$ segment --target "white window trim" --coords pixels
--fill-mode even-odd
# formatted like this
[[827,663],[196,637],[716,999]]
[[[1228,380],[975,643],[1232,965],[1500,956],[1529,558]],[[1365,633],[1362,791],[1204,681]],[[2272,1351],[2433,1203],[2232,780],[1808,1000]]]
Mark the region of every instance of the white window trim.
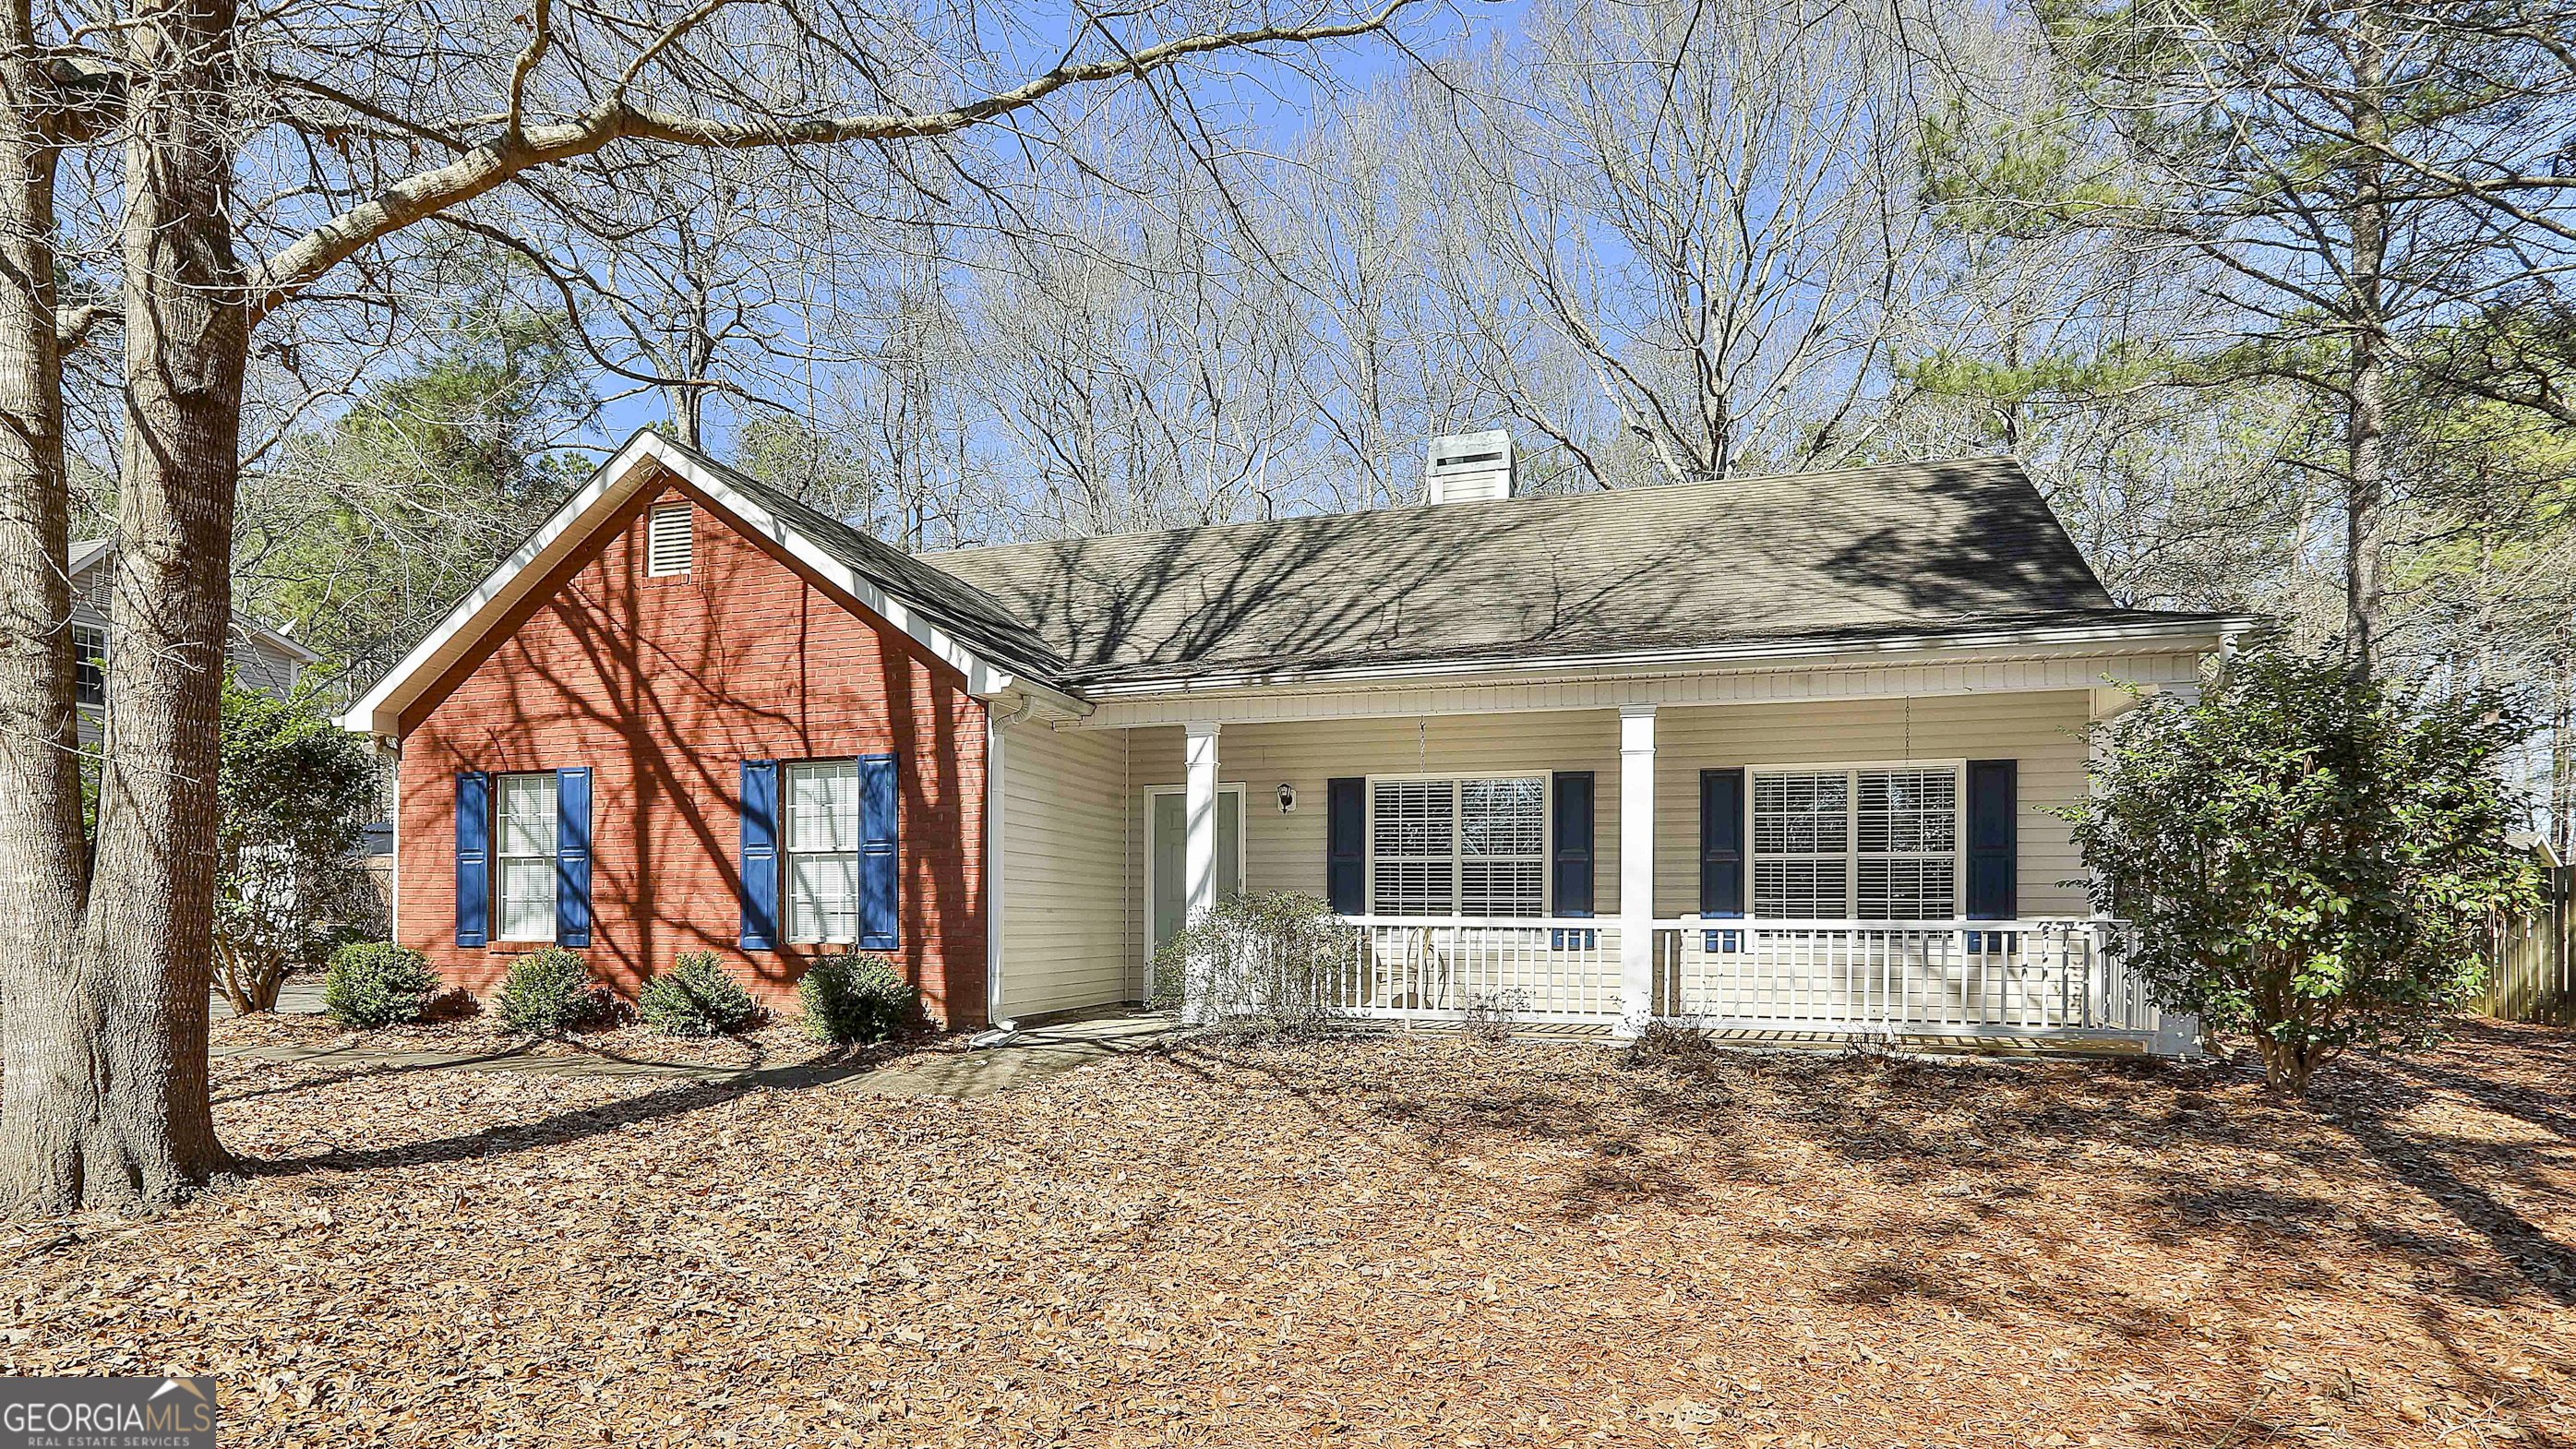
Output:
[[[777,776],[776,866],[778,873],[777,911],[780,944],[787,946],[835,946],[855,950],[863,931],[865,880],[854,878],[850,934],[837,939],[828,934],[808,940],[794,934],[796,877],[795,862],[799,856],[852,856],[855,870],[865,859],[865,779],[858,769],[860,756],[834,756],[779,761]],[[813,767],[849,765],[858,793],[856,826],[858,844],[849,850],[798,849],[791,845],[794,771]]]
[[[1963,913],[1966,888],[1967,800],[1966,757],[1947,758],[1771,763],[1744,766],[1747,778],[1743,796],[1744,887],[1745,919],[1796,922],[1815,920],[1858,921],[1859,863],[1862,858],[1858,825],[1858,772],[1876,770],[1949,770],[1954,776],[1953,880],[1954,908]],[[1845,864],[1844,915],[1833,918],[1765,916],[1759,912],[1758,862],[1763,858],[1758,847],[1754,782],[1759,776],[1813,774],[1843,772],[1849,780],[1850,812],[1843,859]],[[1804,852],[1771,855],[1773,859],[1831,859]],[[1917,923],[1893,919],[1862,924],[1893,927]],[[1943,924],[1964,920],[1964,914],[1953,914]],[[1908,856],[1923,856],[1927,852],[1904,852]]]
[[[1364,782],[1363,855],[1364,863],[1363,904],[1368,914],[1375,915],[1378,854],[1375,849],[1376,788],[1380,782],[1446,781],[1461,785],[1476,781],[1521,781],[1535,778],[1540,784],[1541,849],[1539,853],[1540,909],[1537,917],[1517,918],[1537,921],[1554,919],[1554,770],[1540,769],[1405,772],[1367,775]],[[1453,899],[1463,906],[1465,856],[1463,821],[1454,821],[1451,856]],[[1446,919],[1470,919],[1453,910]],[[1599,852],[1596,827],[1596,861]]]
[[[1144,873],[1143,958],[1147,973],[1146,997],[1152,996],[1153,916],[1156,885],[1155,800],[1160,796],[1187,795],[1187,785],[1146,787],[1143,800]],[[1248,888],[1247,866],[1250,819],[1246,786],[1243,782],[1219,783],[1218,794],[1238,797],[1238,823],[1235,868],[1236,893],[1240,894]]]
[[[687,502],[652,504],[646,511],[646,577],[651,578],[683,577],[692,573],[694,561],[695,506]],[[684,525],[683,554],[680,566],[676,568],[658,567],[656,560],[655,535],[662,519],[674,514],[679,515]]]
[[[75,684],[76,708],[94,713],[105,708],[106,680],[109,630],[105,627],[76,623],[71,626],[75,663]],[[77,666],[91,657],[97,658],[100,677],[99,698],[94,701],[78,700]],[[84,636],[96,639],[97,647],[94,656],[84,652],[82,648]]]
[[542,835],[547,847],[539,854],[513,853],[508,850],[507,813],[508,782],[515,779],[542,779],[558,793],[561,787],[556,771],[503,771],[492,775],[489,795],[492,818],[489,826],[491,883],[488,927],[490,940],[519,943],[556,941],[561,933],[561,903],[559,891],[549,893],[546,925],[542,934],[510,934],[508,927],[508,878],[510,861],[542,859],[554,864],[548,875],[559,880],[560,820],[561,803],[559,792],[556,798],[557,826]]

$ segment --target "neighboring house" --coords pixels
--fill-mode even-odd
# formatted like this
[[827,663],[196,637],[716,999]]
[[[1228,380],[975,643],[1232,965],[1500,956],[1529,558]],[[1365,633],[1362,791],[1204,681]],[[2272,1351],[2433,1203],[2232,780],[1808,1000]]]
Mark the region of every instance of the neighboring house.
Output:
[[396,932],[459,986],[491,988],[516,950],[576,945],[626,990],[684,950],[711,949],[774,1001],[817,953],[862,947],[896,959],[952,1027],[1143,998],[1153,945],[1222,893],[1291,890],[1323,897],[1349,924],[1341,1005],[1366,1015],[1452,1015],[1479,996],[1541,1019],[1618,1025],[1658,1015],[1761,1030],[2116,1035],[2174,1050],[2188,1037],[2103,964],[2060,806],[2085,791],[2086,725],[2130,701],[2111,681],[2190,690],[2201,662],[2258,621],[2117,607],[2016,464],[1984,459],[1568,496],[1512,497],[1508,439],[1488,434],[1435,446],[1425,507],[907,556],[689,449],[640,433],[343,719],[400,750]]
[[[102,538],[74,543],[68,563],[72,597],[71,635],[76,665],[76,693],[81,741],[87,746],[100,738],[105,706],[105,664],[110,646],[109,610],[113,585],[113,539]],[[282,697],[293,689],[300,670],[321,657],[285,635],[236,610],[232,615],[226,650],[227,662],[245,684]]]

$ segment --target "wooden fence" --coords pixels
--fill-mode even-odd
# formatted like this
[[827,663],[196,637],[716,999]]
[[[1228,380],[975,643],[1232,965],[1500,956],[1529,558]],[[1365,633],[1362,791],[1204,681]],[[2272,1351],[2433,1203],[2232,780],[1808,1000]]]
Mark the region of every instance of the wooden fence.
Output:
[[2472,1008],[2480,1014],[2511,1021],[2576,1024],[2576,951],[2571,951],[2571,868],[2557,867],[2544,871],[2544,906],[2532,914],[2498,925],[2490,952],[2491,972],[2485,996]]

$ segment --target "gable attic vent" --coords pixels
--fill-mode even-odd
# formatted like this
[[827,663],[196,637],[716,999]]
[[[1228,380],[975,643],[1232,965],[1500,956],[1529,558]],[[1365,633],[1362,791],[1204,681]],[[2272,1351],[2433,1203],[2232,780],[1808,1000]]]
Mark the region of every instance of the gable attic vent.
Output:
[[1431,441],[1426,468],[1426,501],[1432,504],[1510,499],[1515,491],[1514,464],[1509,430],[1495,429],[1479,432],[1438,437]]
[[688,503],[653,507],[649,515],[647,549],[647,577],[659,577],[689,574],[693,561],[693,509]]

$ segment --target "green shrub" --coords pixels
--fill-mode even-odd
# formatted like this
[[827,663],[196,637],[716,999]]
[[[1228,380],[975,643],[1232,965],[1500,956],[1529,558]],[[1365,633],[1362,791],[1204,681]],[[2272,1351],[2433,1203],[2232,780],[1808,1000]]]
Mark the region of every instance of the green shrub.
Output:
[[599,1017],[607,1007],[607,993],[591,974],[584,957],[563,948],[548,946],[516,959],[509,968],[497,1001],[503,1021],[511,1030],[556,1035]]
[[2063,811],[2093,879],[2095,909],[2133,922],[2113,950],[2165,1011],[2194,1013],[2207,1029],[2251,1035],[2273,1086],[2303,1094],[2316,1067],[2346,1049],[2397,1049],[2431,1043],[2482,988],[2493,922],[2536,906],[2534,873],[2509,834],[2523,824],[2525,806],[2509,783],[2531,727],[2510,700],[2481,691],[2421,693],[2354,676],[2344,659],[2265,649],[2247,652],[2198,700],[2159,696],[2098,730],[2094,794]]
[[748,992],[723,969],[716,955],[710,952],[680,953],[670,971],[650,978],[643,986],[637,998],[637,1014],[644,1023],[670,1036],[696,1038],[737,1031],[757,1018],[760,1009]]
[[885,958],[870,953],[847,953],[818,958],[797,984],[805,1032],[815,1040],[838,1043],[885,1041],[912,1026],[920,1016],[919,992]]
[[390,943],[369,941],[343,944],[329,958],[324,981],[324,1002],[331,1017],[352,1027],[373,1028],[419,1020],[427,1003],[438,991],[441,983],[421,952]]

